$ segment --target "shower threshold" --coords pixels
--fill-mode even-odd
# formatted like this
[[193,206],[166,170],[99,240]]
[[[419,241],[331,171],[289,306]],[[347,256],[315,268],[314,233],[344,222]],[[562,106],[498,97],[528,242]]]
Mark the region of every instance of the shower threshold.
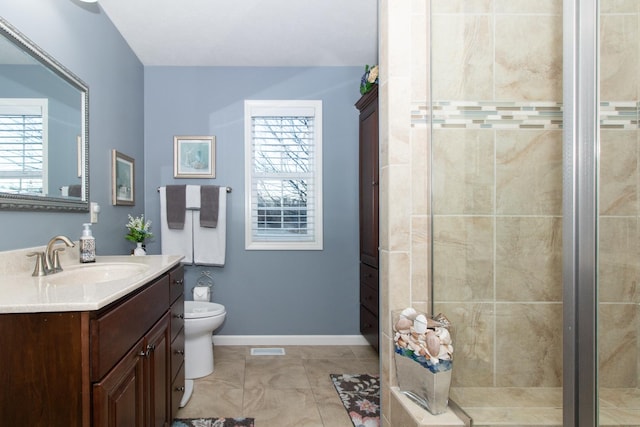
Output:
[[[508,427],[537,426],[543,427],[552,426],[562,427],[563,423],[562,404],[562,387],[451,387],[450,397],[473,419],[473,427],[494,426]],[[640,427],[640,389],[600,388],[600,426],[619,426]]]

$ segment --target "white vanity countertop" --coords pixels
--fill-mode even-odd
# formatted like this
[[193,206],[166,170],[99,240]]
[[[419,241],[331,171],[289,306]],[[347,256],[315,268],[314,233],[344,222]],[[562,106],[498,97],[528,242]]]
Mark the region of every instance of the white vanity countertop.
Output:
[[[123,263],[130,263],[141,264],[147,267],[142,273],[135,272],[131,276],[120,279],[105,281],[98,283],[79,283],[69,284],[63,282],[64,272],[42,277],[35,277],[31,275],[32,271],[9,272],[5,271],[0,278],[0,313],[25,313],[48,312],[87,311],[97,310],[132,292],[179,264],[183,257],[176,255],[149,255],[145,256],[96,256],[96,263],[84,264],[82,266],[93,266]],[[71,270],[80,266],[76,260],[76,265],[62,262],[63,270],[66,266]],[[58,281],[55,277],[60,274]]]

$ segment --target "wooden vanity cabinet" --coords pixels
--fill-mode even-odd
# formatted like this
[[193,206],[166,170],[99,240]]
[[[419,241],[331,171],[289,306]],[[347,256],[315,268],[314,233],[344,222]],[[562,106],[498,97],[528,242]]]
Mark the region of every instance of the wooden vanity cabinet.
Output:
[[[129,295],[100,310],[87,312],[0,314],[0,331],[3,335],[4,352],[0,353],[1,377],[7,392],[0,394],[0,419],[8,420],[17,425],[41,426],[150,427],[170,426],[175,414],[173,388],[184,388],[184,374],[180,383],[180,368],[184,373],[183,358],[176,358],[173,352],[174,344],[184,342],[184,325],[173,317],[182,301],[183,267],[178,266]],[[175,369],[174,363],[182,364]]]
[[184,329],[184,267],[180,266],[170,272],[169,276],[170,280],[170,297],[171,301],[170,312],[170,401],[170,419],[174,419],[177,412],[185,390],[185,378],[184,355],[185,342]]

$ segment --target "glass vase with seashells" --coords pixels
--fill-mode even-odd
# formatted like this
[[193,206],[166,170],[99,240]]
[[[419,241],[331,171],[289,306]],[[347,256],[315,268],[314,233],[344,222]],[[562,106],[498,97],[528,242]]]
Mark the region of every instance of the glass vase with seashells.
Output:
[[398,313],[394,313],[394,338],[396,371],[400,390],[419,405],[435,415],[443,413],[447,410],[453,363],[453,346],[450,329],[451,325],[446,316],[442,314],[432,317],[419,313],[413,308],[407,308]]

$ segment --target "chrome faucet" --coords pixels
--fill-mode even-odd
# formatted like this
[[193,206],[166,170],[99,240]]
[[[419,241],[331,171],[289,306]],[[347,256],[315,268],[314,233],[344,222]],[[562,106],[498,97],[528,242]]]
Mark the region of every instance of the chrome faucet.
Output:
[[70,239],[65,236],[60,235],[52,238],[48,243],[46,249],[44,253],[45,269],[45,274],[52,274],[63,270],[62,269],[59,259],[59,251],[65,250],[63,248],[54,248],[54,246],[57,241],[61,241],[65,243],[67,247],[74,247],[75,245]]

